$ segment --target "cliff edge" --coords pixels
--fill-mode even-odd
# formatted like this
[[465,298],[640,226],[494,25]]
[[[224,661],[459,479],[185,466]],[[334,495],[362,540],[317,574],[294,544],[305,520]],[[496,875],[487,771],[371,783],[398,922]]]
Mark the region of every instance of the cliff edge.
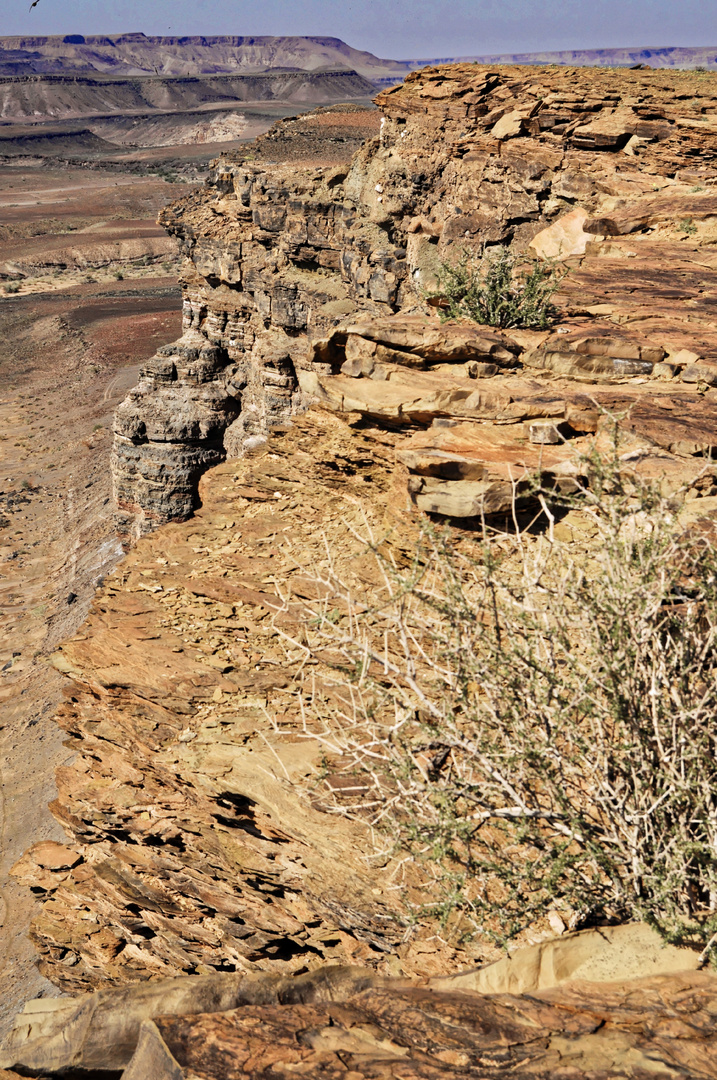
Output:
[[[229,155],[216,160],[208,187],[166,209],[160,220],[184,248],[184,336],[143,367],[141,380],[117,412],[113,468],[121,531],[132,537],[168,520],[188,518],[197,504],[197,477],[217,461],[240,455],[271,429],[315,400],[340,410],[355,410],[416,437],[421,451],[461,453],[471,442],[489,480],[500,481],[491,466],[526,457],[523,442],[555,443],[555,468],[572,451],[560,434],[522,429],[533,420],[549,421],[570,439],[595,433],[599,410],[629,414],[623,425],[646,460],[645,469],[684,477],[715,441],[712,388],[717,382],[717,349],[712,309],[716,204],[714,81],[703,73],[491,68],[465,64],[422,70],[376,99],[383,116],[380,133],[343,166],[257,168]],[[562,316],[549,332],[496,332],[462,323],[443,324],[425,301],[444,263],[495,244],[558,260],[569,271],[556,298]],[[444,476],[440,484],[417,481],[417,505],[461,518],[479,513],[477,501],[450,499]],[[461,446],[450,435],[420,433],[436,419],[461,424]]]
[[[694,951],[662,949],[643,927],[599,929],[588,940],[559,923],[525,928],[529,959],[502,961],[488,934],[467,937],[422,905],[431,894],[430,866],[380,850],[364,821],[340,814],[342,772],[317,720],[351,708],[335,651],[307,648],[305,633],[318,609],[331,624],[368,610],[376,656],[384,639],[385,565],[410,566],[426,513],[448,523],[451,543],[471,545],[478,523],[512,521],[535,473],[561,493],[591,482],[579,463],[620,433],[620,467],[685,495],[692,520],[715,514],[717,429],[717,172],[713,82],[700,74],[458,66],[426,69],[379,96],[381,131],[343,165],[258,167],[230,155],[216,160],[209,185],[163,211],[162,222],[184,248],[184,333],[150,359],[116,415],[113,471],[120,526],[132,550],[99,590],[85,626],[53,656],[69,679],[67,699],[57,718],[77,756],[59,772],[54,809],[69,842],[35,844],[15,866],[15,876],[44,897],[31,931],[44,974],[76,1001],[27,1006],[3,1063],[42,1075],[78,1067],[141,1076],[446,1076],[683,1077],[713,1075],[714,980]],[[500,244],[562,265],[557,320],[545,330],[501,329],[442,319],[430,302],[443,264]],[[554,524],[554,535],[584,553],[591,515],[579,505]],[[584,953],[608,953],[599,977]]]

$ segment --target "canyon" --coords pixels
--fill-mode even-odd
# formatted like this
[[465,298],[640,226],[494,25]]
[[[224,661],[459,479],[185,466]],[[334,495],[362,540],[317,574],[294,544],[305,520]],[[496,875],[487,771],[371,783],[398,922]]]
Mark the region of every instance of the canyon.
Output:
[[276,119],[317,106],[355,100],[368,106],[376,87],[366,79],[349,69],[317,72],[296,71],[214,76],[122,78],[75,76],[38,76],[0,79],[0,156],[7,158],[39,157],[89,158],[96,161],[126,162],[138,148],[148,148],[175,147],[173,157],[186,156],[188,146],[198,143],[201,151],[217,143],[242,144],[267,131]]
[[148,158],[141,149],[150,148],[150,159],[156,160],[159,148],[176,148],[169,156],[183,158],[191,145],[199,145],[200,151],[219,143],[248,144],[280,118],[318,106],[357,101],[369,108],[378,85],[397,83],[411,65],[385,61],[331,38],[147,38],[140,33],[110,37],[60,37],[0,38],[0,158],[20,160],[27,157],[123,164]]
[[[281,120],[257,141],[254,159],[239,148],[213,160],[206,183],[161,209],[160,221],[181,256],[182,336],[138,355],[137,380],[113,413],[113,530],[128,554],[82,594],[88,616],[47,639],[56,723],[67,737],[51,811],[62,832],[46,830],[14,864],[15,889],[31,888],[38,900],[30,932],[43,977],[66,997],[31,1001],[16,1022],[0,1063],[30,1075],[57,1075],[72,1068],[134,1077],[323,1076],[537,1076],[713,1076],[715,978],[692,949],[663,948],[640,926],[572,931],[539,922],[524,933],[508,961],[492,942],[421,910],[431,869],[380,847],[362,820],[335,813],[343,776],[307,730],[306,709],[326,718],[348,705],[332,652],[308,653],[305,632],[319,610],[344,615],[354,599],[379,612],[387,584],[376,551],[395,566],[409,565],[423,520],[434,520],[467,549],[486,519],[499,539],[539,513],[529,478],[565,493],[592,482],[584,461],[619,436],[620,468],[682,498],[687,520],[711,521],[717,504],[717,326],[713,313],[717,266],[717,87],[709,73],[460,65],[424,68],[376,97],[377,110],[328,109]],[[444,266],[498,244],[562,267],[555,322],[544,329],[494,328],[441,318]],[[581,552],[590,536],[590,512],[577,508],[551,522],[554,533]]]

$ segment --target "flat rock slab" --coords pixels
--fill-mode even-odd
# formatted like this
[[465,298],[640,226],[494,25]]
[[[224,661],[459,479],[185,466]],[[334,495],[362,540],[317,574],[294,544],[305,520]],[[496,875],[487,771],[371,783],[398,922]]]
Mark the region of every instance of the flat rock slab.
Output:
[[[502,1077],[508,1071],[521,1077],[612,1078],[654,1076],[711,1076],[717,1066],[717,1048],[712,1034],[717,985],[714,974],[693,971],[622,981],[575,981],[527,995],[500,991],[482,995],[459,978],[420,983],[382,978],[357,968],[328,967],[293,979],[262,976],[217,975],[158,981],[78,998],[28,1003],[2,1053],[1,1063],[53,1078],[69,1069],[122,1071],[123,1080],[180,1080],[198,1075],[213,1080],[241,1080],[278,1075],[367,1078]],[[581,952],[595,931],[563,941],[563,956]]]

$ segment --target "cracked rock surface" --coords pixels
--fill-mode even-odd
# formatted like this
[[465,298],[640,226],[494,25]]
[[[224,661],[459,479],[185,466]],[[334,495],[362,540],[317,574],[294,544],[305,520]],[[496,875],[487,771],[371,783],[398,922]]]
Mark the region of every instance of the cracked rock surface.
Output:
[[[401,86],[379,93],[380,132],[343,165],[257,167],[229,154],[216,160],[209,186],[166,209],[160,219],[184,250],[184,337],[145,365],[140,382],[118,412],[113,470],[122,532],[133,537],[165,521],[186,518],[197,504],[197,477],[222,458],[240,456],[251,442],[316,400],[338,410],[352,410],[410,432],[436,421],[469,425],[476,445],[510,423],[516,449],[532,439],[525,425],[537,419],[552,422],[558,442],[596,431],[595,410],[620,417],[632,451],[661,459],[655,467],[691,485],[694,460],[716,444],[717,341],[713,299],[717,288],[717,171],[713,81],[697,72],[680,72],[497,68],[461,64],[413,72]],[[556,298],[561,318],[550,330],[493,332],[463,323],[443,324],[424,298],[435,286],[442,262],[496,243],[558,259],[569,271]],[[449,516],[474,516],[483,492],[433,492],[430,507]],[[427,485],[417,481],[412,492],[425,510]]]

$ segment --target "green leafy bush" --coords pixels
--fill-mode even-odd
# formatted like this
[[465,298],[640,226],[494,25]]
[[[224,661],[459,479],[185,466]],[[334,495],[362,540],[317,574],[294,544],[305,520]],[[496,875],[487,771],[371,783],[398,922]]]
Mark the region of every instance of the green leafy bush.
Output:
[[557,270],[552,261],[537,261],[528,266],[520,264],[518,258],[506,246],[497,246],[479,260],[465,250],[456,264],[442,263],[439,275],[439,289],[432,297],[442,302],[442,318],[467,318],[477,323],[502,328],[528,328],[543,329],[549,326],[558,313],[551,300],[566,273]]

